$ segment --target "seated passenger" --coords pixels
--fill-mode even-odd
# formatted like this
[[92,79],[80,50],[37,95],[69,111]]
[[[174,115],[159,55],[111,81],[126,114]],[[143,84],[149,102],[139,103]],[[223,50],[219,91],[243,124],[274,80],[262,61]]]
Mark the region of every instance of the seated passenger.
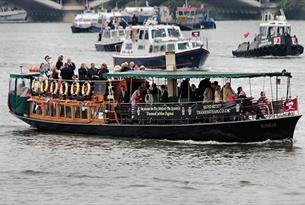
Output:
[[145,103],[149,103],[149,104],[153,103],[154,99],[153,100],[153,95],[151,93],[149,89],[147,89],[145,97]]
[[265,116],[264,115],[268,114],[268,100],[265,95],[265,93],[266,92],[262,91],[261,90],[260,97],[257,101],[258,106],[256,119],[261,119],[259,118],[265,119]]
[[246,98],[246,94],[243,90],[242,87],[238,87],[237,92],[237,97],[238,99],[242,98]]
[[214,97],[214,102],[217,103],[221,102],[222,101],[221,92],[221,88],[218,84],[215,88]]

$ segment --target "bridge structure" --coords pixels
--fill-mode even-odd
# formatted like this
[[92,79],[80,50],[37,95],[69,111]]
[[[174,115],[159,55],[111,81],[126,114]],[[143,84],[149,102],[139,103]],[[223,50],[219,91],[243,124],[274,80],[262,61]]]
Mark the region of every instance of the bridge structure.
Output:
[[[76,14],[81,12],[85,9],[85,4],[88,2],[91,8],[101,7],[105,3],[112,0],[3,0],[13,4],[26,10],[28,14],[28,18],[33,21],[58,21],[71,22]],[[260,8],[263,6],[261,5],[272,0],[203,0],[204,4],[208,5],[208,7],[213,9],[216,13],[218,19],[232,19],[236,18],[240,19],[259,18],[260,14]]]

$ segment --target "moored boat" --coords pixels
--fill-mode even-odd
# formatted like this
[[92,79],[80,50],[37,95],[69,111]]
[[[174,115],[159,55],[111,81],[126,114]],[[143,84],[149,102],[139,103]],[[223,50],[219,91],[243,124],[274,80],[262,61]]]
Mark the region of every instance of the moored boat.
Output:
[[122,45],[120,53],[113,56],[114,65],[120,65],[125,62],[133,62],[137,65],[143,65],[146,67],[153,69],[165,69],[166,65],[165,57],[165,53],[169,51],[174,51],[176,55],[176,68],[202,68],[209,54],[209,52],[203,42],[196,39],[191,39],[183,38],[182,32],[178,26],[170,25],[158,25],[150,25],[134,26],[130,27],[127,32],[126,38]]
[[[10,81],[8,105],[11,113],[38,130],[52,132],[65,132],[91,134],[102,136],[160,139],[177,140],[190,140],[232,142],[250,142],[272,140],[292,139],[295,127],[300,117],[298,111],[297,98],[291,98],[289,91],[283,99],[278,97],[278,85],[281,78],[287,78],[287,88],[290,92],[290,84],[291,74],[285,71],[270,73],[209,73],[201,71],[176,71],[169,62],[167,71],[144,71],[112,72],[105,74],[107,81],[59,81],[40,77],[35,73],[23,74],[10,74]],[[251,98],[241,98],[223,101],[192,101],[189,89],[186,94],[182,94],[183,86],[181,82],[180,92],[178,92],[177,82],[183,80],[202,80],[207,83],[210,79],[224,79],[228,80],[241,79],[263,79],[267,77],[276,81],[276,97],[271,99],[262,101]],[[161,81],[165,83],[161,87],[161,92],[153,85],[151,91],[148,87],[148,81],[157,83]],[[155,95],[150,99],[146,97],[150,92]],[[147,92],[143,101],[141,92]]]
[[176,12],[176,24],[180,26],[181,30],[185,30],[204,29],[216,29],[216,25],[215,21],[204,8],[188,7],[177,7]]
[[[247,41],[240,44],[236,50],[232,51],[232,54],[237,57],[248,57],[271,56],[298,56],[302,54],[304,49],[302,45],[300,45],[296,36],[291,34],[291,25],[287,21],[283,11],[281,10],[281,16],[274,16],[270,11],[265,13],[262,17],[262,21],[259,27],[259,35],[255,35],[255,36],[252,42]],[[249,36],[248,32],[244,34],[245,39]]]
[[99,34],[99,38],[97,42],[96,44],[95,42],[95,47],[97,51],[103,51],[116,52],[120,52],[122,44],[125,39],[126,34],[124,29],[121,27],[117,27],[119,28],[112,29],[109,27],[106,28],[101,30],[101,31]]
[[24,10],[20,9],[4,8],[0,8],[0,22],[21,22],[26,20],[27,16],[27,12]]

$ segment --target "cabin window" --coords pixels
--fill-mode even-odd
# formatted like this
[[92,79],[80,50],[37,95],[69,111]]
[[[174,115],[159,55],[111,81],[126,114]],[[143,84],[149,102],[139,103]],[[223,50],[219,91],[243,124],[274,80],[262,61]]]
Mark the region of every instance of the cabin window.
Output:
[[64,119],[65,115],[65,107],[62,105],[59,106],[60,117],[63,117]]
[[119,30],[118,33],[119,31],[119,36],[125,36],[125,34],[124,30]]
[[284,35],[285,32],[284,27],[278,27],[277,31],[278,35]]
[[267,36],[267,27],[261,27],[260,30],[260,34],[263,36]]
[[30,81],[29,79],[25,79],[21,78],[22,79],[17,79],[16,95],[18,96],[25,97],[27,96],[30,90]]
[[72,118],[72,111],[71,106],[67,106],[65,107],[66,109],[65,108],[66,113],[66,118]]
[[103,38],[110,38],[110,31],[108,30],[104,30],[103,34]]
[[138,45],[138,50],[144,50],[145,49],[145,45]]
[[291,33],[291,27],[286,27],[286,31],[285,32],[290,35]]
[[145,40],[146,40],[150,39],[149,38],[147,29],[146,31],[145,29],[145,38],[144,36]]
[[81,118],[81,110],[79,106],[74,107],[75,111],[74,109],[75,114],[75,118]]
[[173,44],[168,44],[167,47],[167,51],[175,51],[175,45]]
[[139,39],[143,40],[144,38],[144,30],[140,30],[139,35]]
[[32,112],[33,114],[37,114],[41,115],[42,113],[41,105],[38,103],[33,102],[32,105]]
[[90,116],[91,114],[90,118],[92,119],[96,119],[97,118],[96,107],[94,106],[92,107],[91,108],[91,112]]
[[187,44],[189,44],[185,42],[183,43],[179,43],[178,45],[178,49],[181,50],[186,50],[188,46]]
[[161,45],[160,47],[160,51],[163,52],[167,51],[166,50],[165,45]]
[[169,29],[168,30],[169,37],[176,37],[176,38],[180,37],[180,33],[178,29],[171,28]]
[[178,14],[179,16],[183,15],[183,11],[179,11]]
[[152,38],[161,38],[159,37],[163,38],[161,37],[166,37],[166,34],[165,29],[156,29],[152,30]]
[[56,104],[51,102],[47,102],[45,105],[45,110],[46,108],[45,112],[46,110],[46,115],[53,117],[57,116],[56,115]]
[[113,38],[117,38],[117,32],[118,31],[114,30],[112,31],[111,32],[111,37]]
[[15,94],[15,79],[10,79],[9,82],[9,93],[11,94]]
[[81,113],[82,111],[81,115],[82,117],[80,118],[84,119],[87,119],[87,112],[88,110],[86,106],[82,106],[81,109]]
[[125,50],[132,50],[132,44],[130,43],[126,43]]
[[156,45],[154,46],[153,47],[153,52],[158,52],[160,49],[160,47]]

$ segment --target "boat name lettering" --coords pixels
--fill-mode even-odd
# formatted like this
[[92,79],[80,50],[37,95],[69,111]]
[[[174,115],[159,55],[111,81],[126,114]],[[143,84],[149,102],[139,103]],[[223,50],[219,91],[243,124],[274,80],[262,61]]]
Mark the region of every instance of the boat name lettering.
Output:
[[266,40],[262,40],[259,45],[259,47],[268,46],[266,45],[270,45],[273,43],[267,39]]

